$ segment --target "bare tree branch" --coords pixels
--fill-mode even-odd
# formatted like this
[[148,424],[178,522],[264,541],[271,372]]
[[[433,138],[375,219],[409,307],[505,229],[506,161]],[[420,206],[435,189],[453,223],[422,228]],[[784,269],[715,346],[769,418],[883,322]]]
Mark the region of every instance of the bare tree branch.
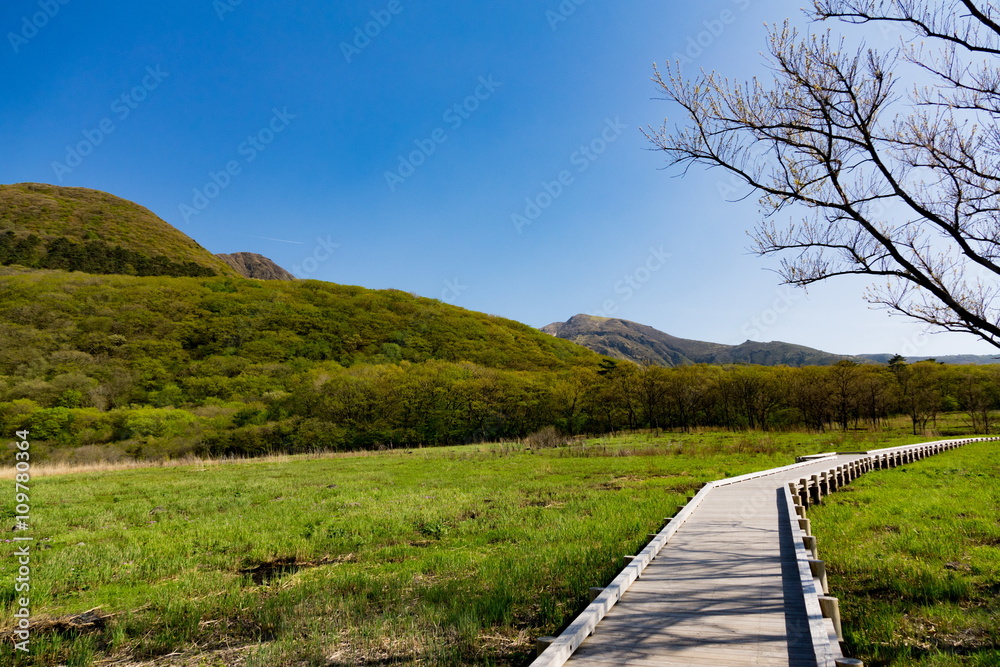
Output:
[[[684,128],[648,129],[649,140],[685,171],[694,164],[723,168],[745,181],[758,194],[763,218],[753,234],[757,254],[781,254],[780,274],[787,283],[803,286],[844,275],[865,275],[879,279],[868,292],[868,301],[945,330],[972,333],[1000,348],[1000,309],[997,305],[1000,258],[1000,128],[1000,29],[993,4],[971,0],[815,0],[813,15],[817,20],[837,19],[849,23],[885,23],[903,26],[925,39],[924,46],[903,45],[887,54],[864,48],[851,51],[830,33],[802,36],[786,24],[771,30],[769,53],[774,82],[733,83],[710,72],[688,81],[674,65],[655,70],[654,80],[666,93],[667,99],[681,106],[691,122]],[[933,86],[914,86],[909,95],[897,94],[897,72],[904,63],[916,64],[939,82]],[[792,220],[782,225],[774,221],[782,212]]]

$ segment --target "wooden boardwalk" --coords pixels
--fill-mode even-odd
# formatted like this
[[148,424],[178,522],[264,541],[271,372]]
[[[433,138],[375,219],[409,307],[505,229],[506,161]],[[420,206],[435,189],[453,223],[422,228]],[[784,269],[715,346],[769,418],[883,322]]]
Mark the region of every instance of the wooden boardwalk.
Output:
[[534,663],[532,667],[553,667],[567,662],[584,666],[678,667],[764,665],[803,667],[832,667],[841,656],[832,620],[822,618],[819,605],[835,605],[833,598],[822,598],[824,582],[814,578],[809,566],[822,567],[806,549],[808,525],[796,503],[810,504],[868,469],[888,467],[954,446],[951,442],[861,453],[820,455],[813,460],[748,476],[710,483],[639,555],[634,568],[627,567]]

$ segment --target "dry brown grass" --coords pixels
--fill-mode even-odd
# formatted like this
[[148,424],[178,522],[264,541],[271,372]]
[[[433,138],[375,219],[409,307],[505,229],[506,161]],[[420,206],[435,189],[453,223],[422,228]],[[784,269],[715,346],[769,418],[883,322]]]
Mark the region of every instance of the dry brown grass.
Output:
[[[148,461],[144,460],[108,461],[101,461],[86,463],[40,463],[32,465],[31,473],[33,477],[143,469],[172,468],[192,466],[203,468],[230,464],[253,463],[282,463],[296,461],[363,457],[384,455],[392,452],[357,451],[355,452],[322,452],[302,454],[279,454],[251,457],[206,458],[195,456],[187,456],[175,459]],[[0,479],[14,479],[16,472],[13,467],[5,467],[0,470]]]
[[249,645],[233,648],[225,648],[210,650],[195,650],[191,652],[179,652],[145,661],[136,661],[131,658],[108,658],[95,663],[95,667],[243,667],[246,663],[247,656],[252,652],[260,648],[261,644],[255,643]]

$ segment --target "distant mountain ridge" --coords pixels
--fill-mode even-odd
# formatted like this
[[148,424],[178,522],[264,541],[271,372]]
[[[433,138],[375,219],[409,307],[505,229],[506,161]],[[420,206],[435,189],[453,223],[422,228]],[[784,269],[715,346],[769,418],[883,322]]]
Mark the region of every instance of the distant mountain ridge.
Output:
[[216,257],[220,258],[236,271],[246,278],[266,280],[296,280],[295,276],[265,256],[256,253],[246,252],[240,252],[229,254],[217,254]]
[[679,338],[642,324],[617,318],[605,318],[579,313],[565,322],[558,322],[542,327],[542,331],[579,344],[601,354],[642,364],[673,366],[696,363],[717,364],[740,363],[798,366],[813,365],[831,365],[847,358],[862,362],[871,362],[862,358],[828,353],[808,347],[781,342],[765,342],[747,341],[737,346]]
[[[739,345],[729,345],[679,338],[646,325],[618,318],[605,318],[579,313],[565,322],[556,322],[541,328],[543,332],[574,342],[603,355],[647,365],[673,366],[696,363],[717,364],[739,363],[794,366],[815,365],[831,365],[846,359],[862,363],[885,364],[896,355],[887,353],[852,355],[839,355],[804,346],[781,342],[758,342],[749,340]],[[1000,364],[1000,352],[996,355],[974,355],[914,356],[904,357],[907,364],[930,359],[949,364]]]

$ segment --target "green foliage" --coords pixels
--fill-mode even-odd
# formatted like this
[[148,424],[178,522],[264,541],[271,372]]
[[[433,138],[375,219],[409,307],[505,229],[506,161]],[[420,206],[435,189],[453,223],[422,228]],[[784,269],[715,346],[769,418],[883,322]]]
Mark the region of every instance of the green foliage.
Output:
[[75,416],[73,411],[65,407],[38,409],[30,415],[25,425],[31,432],[34,438],[42,440],[54,440],[63,441],[68,440]]
[[[551,379],[571,368],[592,368],[600,358],[589,351],[517,323],[391,290],[380,292],[311,281],[292,282],[86,275],[11,269],[0,271],[0,284],[7,298],[0,305],[0,342],[13,352],[0,360],[0,402],[31,400],[40,408],[90,409],[135,412],[132,418],[86,432],[91,444],[109,444],[118,440],[179,438],[179,446],[188,451],[194,436],[202,452],[286,451],[426,443],[439,444],[521,435],[545,423]],[[222,427],[172,428],[148,409],[197,407],[221,402],[256,405]],[[74,440],[80,429],[42,429],[42,434],[59,433],[63,444],[85,444]],[[170,452],[168,443],[157,442],[158,451]]]
[[144,276],[215,276],[215,270],[192,261],[176,262],[162,255],[150,255],[144,252],[132,250],[98,240],[89,240],[84,243],[78,243],[64,237],[55,237],[44,241],[33,235],[17,235],[9,230],[0,235],[0,265],[19,265],[31,268],[58,269],[96,274],[122,274]]
[[84,395],[81,391],[73,389],[67,389],[59,396],[58,403],[59,407],[72,408],[77,408],[81,407],[84,399]]
[[[647,367],[602,358],[584,348],[517,323],[392,290],[379,291],[312,281],[264,282],[235,278],[139,277],[25,270],[0,267],[0,348],[0,420],[22,424],[37,410],[64,409],[68,415],[107,415],[107,419],[57,423],[45,412],[41,433],[59,448],[78,446],[108,447],[144,456],[172,457],[190,453],[227,455],[449,444],[523,438],[550,425],[569,435],[643,429],[689,430],[698,426],[768,430],[881,428],[895,415],[908,415],[915,435],[936,430],[938,413],[957,408],[971,421],[954,433],[987,432],[997,427],[994,413],[1000,406],[1000,371],[991,367],[950,367],[934,363],[787,368],[740,365]],[[225,411],[225,419],[203,419],[197,411],[215,406]],[[194,420],[173,424],[166,415],[195,414]]]
[[185,431],[187,427],[195,422],[195,417],[190,413],[183,410],[159,408],[139,408],[123,411],[120,423],[125,438],[180,435]]
[[235,271],[184,234],[141,206],[101,191],[33,183],[0,185],[0,265],[15,264],[39,268],[58,268],[96,273],[120,273],[136,275],[205,275],[236,276]]

